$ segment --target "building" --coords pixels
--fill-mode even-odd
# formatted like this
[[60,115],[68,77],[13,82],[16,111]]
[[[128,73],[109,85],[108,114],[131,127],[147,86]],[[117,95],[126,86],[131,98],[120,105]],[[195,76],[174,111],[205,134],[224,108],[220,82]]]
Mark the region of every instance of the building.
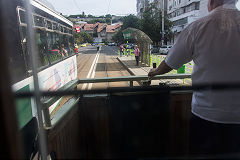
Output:
[[167,15],[169,19],[169,20],[173,22],[173,26],[172,31],[174,33],[174,37],[171,43],[174,43],[179,33],[191,23],[200,18],[200,0],[168,0]]
[[143,13],[144,13],[144,10],[145,12],[149,4],[149,0],[137,0],[137,6],[136,4],[137,10],[137,17],[141,18]]
[[[163,0],[149,0],[149,4],[152,3],[156,3],[154,4],[158,7],[157,8],[162,10],[163,7],[162,6]],[[168,7],[167,3],[168,5],[168,0],[164,0],[164,10],[167,11],[167,5]]]
[[207,13],[209,13],[207,8],[208,0],[201,0],[200,3],[200,14],[199,12],[200,16],[200,17],[204,17],[205,16],[209,14]]
[[93,36],[94,40],[94,42],[100,43],[104,41],[112,42],[112,37],[120,30],[122,25],[117,23],[112,25],[109,25],[105,23],[99,23],[99,22],[95,24],[88,24],[74,25],[75,30],[77,33],[81,32],[85,32],[91,34]]

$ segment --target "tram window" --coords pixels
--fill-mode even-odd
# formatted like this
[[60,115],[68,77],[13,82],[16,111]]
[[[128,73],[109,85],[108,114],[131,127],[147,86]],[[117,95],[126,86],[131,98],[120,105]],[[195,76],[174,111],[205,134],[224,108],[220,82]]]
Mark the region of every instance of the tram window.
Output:
[[38,64],[39,66],[37,67],[41,68],[47,66],[49,64],[47,54],[47,49],[46,36],[46,32],[42,30],[38,29],[37,29],[35,33],[36,43],[39,55],[38,58]]
[[62,33],[63,31],[63,27],[61,26],[60,25],[59,29]]
[[58,30],[57,24],[56,23],[52,23],[53,30]]
[[69,29],[69,34],[72,34],[72,29]]
[[60,36],[61,38],[61,42],[60,40],[61,44],[61,54],[64,58],[69,56],[69,53],[71,53],[70,50],[68,38],[66,35],[62,35]]
[[73,55],[74,53],[74,38],[72,36],[68,36],[68,40],[69,40],[68,44],[69,50],[69,55]]
[[64,33],[68,33],[68,30],[65,26],[64,29]]
[[47,36],[48,52],[48,57],[51,64],[52,64],[61,60],[62,58],[61,51],[60,53],[59,39],[59,35],[57,33],[51,32],[47,32]]
[[34,22],[35,26],[44,27],[44,18],[43,18],[39,16],[34,15]]
[[26,67],[27,63],[26,56],[24,56],[27,51],[27,46],[26,31],[26,27],[19,27],[20,35],[19,39],[17,39],[19,34],[16,34],[16,38],[11,40],[13,41],[12,42],[15,43],[14,41],[19,40],[20,40],[20,45],[15,47],[19,48],[18,49],[18,52],[11,52],[11,54],[9,56],[10,67],[11,73],[12,83],[18,82],[18,81],[22,80],[27,77],[26,72]]
[[52,23],[49,21],[47,21],[47,28],[52,30]]
[[25,11],[21,10],[19,10],[20,23],[25,23],[26,25],[26,16]]

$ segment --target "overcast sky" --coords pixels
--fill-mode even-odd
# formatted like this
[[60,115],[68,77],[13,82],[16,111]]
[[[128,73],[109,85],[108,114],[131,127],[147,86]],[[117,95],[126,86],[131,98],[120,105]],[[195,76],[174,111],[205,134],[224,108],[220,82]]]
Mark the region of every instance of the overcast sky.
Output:
[[109,13],[112,14],[116,15],[129,14],[136,14],[136,0],[48,0],[54,7],[57,11],[62,13],[65,15],[76,14],[80,14],[84,11],[86,15],[90,14],[95,15],[105,15]]

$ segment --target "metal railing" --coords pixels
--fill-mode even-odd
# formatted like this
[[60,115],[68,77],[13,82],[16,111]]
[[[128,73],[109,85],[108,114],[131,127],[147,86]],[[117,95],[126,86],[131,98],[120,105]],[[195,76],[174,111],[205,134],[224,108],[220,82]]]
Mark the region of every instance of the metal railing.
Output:
[[[77,87],[77,85],[84,83],[95,83],[112,82],[129,81],[130,83],[130,87],[133,87],[133,82],[136,81],[140,81],[149,80],[148,76],[123,76],[121,77],[111,77],[103,78],[83,79],[77,79],[70,82],[65,85],[58,90],[59,91],[64,91],[71,90]],[[49,107],[51,106],[63,96],[57,96],[53,97],[45,98],[42,102],[43,106],[42,109],[45,123],[45,127],[46,129],[50,129],[57,124],[70,110],[76,104],[79,99],[79,98],[70,106],[68,108],[64,114],[61,115],[63,116],[58,119],[60,120],[56,122],[56,124],[52,125],[51,119],[49,111]],[[172,79],[182,79],[191,78],[191,75],[189,74],[180,74],[176,75],[159,75],[152,78],[151,80],[155,80]]]

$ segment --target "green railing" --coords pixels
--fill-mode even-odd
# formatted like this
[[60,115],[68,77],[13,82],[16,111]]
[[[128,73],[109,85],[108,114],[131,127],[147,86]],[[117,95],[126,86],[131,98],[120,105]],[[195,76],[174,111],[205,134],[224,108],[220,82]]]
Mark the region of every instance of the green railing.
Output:
[[[144,81],[149,80],[148,76],[125,76],[121,77],[110,77],[104,78],[84,79],[80,79],[74,80],[68,83],[59,89],[59,91],[63,91],[72,90],[76,88],[78,84],[87,83],[96,83],[111,82],[115,82],[126,81],[130,82],[130,87],[133,87],[133,82],[136,81]],[[50,114],[49,111],[49,107],[52,105],[62,97],[60,96],[55,96],[57,97],[44,98],[46,99],[42,100],[42,109],[45,122],[45,127],[46,129],[50,129],[57,125],[71,109],[72,108],[77,104],[80,98],[76,96],[74,100],[71,100],[71,105],[70,103],[66,104],[69,105],[66,110],[62,111],[64,112],[59,114],[60,115],[55,116],[55,119],[51,120]],[[172,79],[182,79],[191,78],[191,75],[189,74],[177,74],[172,75],[159,75],[152,78],[151,80],[155,80]]]

